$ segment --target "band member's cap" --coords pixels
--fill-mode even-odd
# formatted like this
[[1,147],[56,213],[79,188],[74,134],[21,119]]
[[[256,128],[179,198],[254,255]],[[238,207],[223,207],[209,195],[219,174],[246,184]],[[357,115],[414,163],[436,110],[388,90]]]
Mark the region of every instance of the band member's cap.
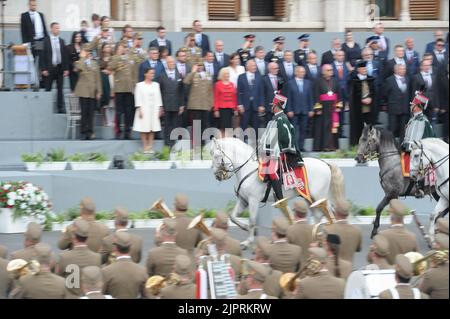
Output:
[[179,255],[176,257],[175,264],[175,272],[180,275],[185,275],[189,274],[192,269],[191,265],[191,261],[189,257],[184,255]]
[[143,35],[142,32],[136,32],[135,35],[135,39],[143,39]]
[[384,257],[388,255],[389,253],[389,243],[387,239],[384,236],[380,235],[376,235],[373,240],[372,247],[373,245],[373,251],[379,256]]
[[303,34],[299,36],[298,39],[298,40],[303,41],[309,41],[310,39],[310,35],[308,34]]
[[85,210],[90,212],[94,212],[96,209],[95,202],[89,197],[83,198],[80,204],[81,208]]
[[51,247],[47,244],[43,243],[39,243],[34,246],[37,261],[42,264],[42,263],[46,263],[50,262],[52,254],[52,252]]
[[262,283],[266,280],[267,277],[270,273],[270,268],[260,263],[253,261],[248,261],[247,263],[249,271],[253,278],[255,280]]
[[175,197],[175,207],[177,210],[181,210],[184,211],[188,209],[188,200],[189,202],[187,195],[183,194],[177,194]]
[[228,226],[228,224],[229,218],[227,214],[223,212],[218,212],[216,215],[216,217],[214,223],[214,227],[221,228],[227,228]]
[[403,278],[408,279],[412,277],[413,275],[413,267],[410,261],[406,256],[402,254],[398,254],[395,259],[395,266],[397,274]]
[[284,110],[286,106],[287,101],[287,97],[284,96],[280,94],[276,94],[273,100],[273,106],[276,106]]
[[449,250],[449,236],[445,234],[441,233],[437,233],[435,237],[435,244],[436,244],[439,246],[435,248],[437,249],[440,250]]
[[88,266],[82,269],[82,282],[86,284],[94,285],[102,281],[102,273],[101,269],[97,266]]
[[287,222],[286,218],[278,217],[273,220],[273,229],[277,234],[286,235],[289,225],[288,220]]
[[75,233],[77,235],[81,237],[88,237],[89,229],[90,228],[89,224],[90,223],[83,219],[78,219],[74,221]]
[[125,231],[116,231],[114,234],[114,244],[123,247],[129,247],[131,244],[131,237],[129,233]]
[[308,206],[305,200],[301,199],[300,199],[296,201],[295,200],[293,207],[293,211],[297,213],[301,213],[306,214],[308,211]]
[[344,216],[347,216],[350,212],[351,208],[351,204],[347,200],[343,199],[344,200],[337,200],[335,204],[334,205],[334,212]]
[[322,264],[327,262],[327,253],[325,249],[320,247],[312,247],[308,249],[308,253],[309,252],[311,258],[318,261],[322,263]]
[[129,217],[129,213],[127,209],[126,208],[118,207],[117,207],[114,212],[115,214],[115,221],[120,222],[127,222]]
[[271,244],[269,238],[268,238],[264,236],[258,236],[256,239],[256,247],[260,249],[262,253],[262,254],[267,260],[270,256],[270,254]]
[[28,223],[26,232],[25,233],[25,238],[29,240],[38,241],[40,240],[42,232],[42,227],[38,224],[34,222],[29,222],[31,223]]
[[410,210],[401,200],[397,199],[392,199],[389,204],[388,212],[399,217],[408,215],[410,212]]

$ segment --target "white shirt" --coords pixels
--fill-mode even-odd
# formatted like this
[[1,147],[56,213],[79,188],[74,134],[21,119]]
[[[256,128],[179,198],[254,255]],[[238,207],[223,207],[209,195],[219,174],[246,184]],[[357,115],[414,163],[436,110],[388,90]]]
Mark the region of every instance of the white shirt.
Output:
[[317,65],[314,65],[308,64],[308,67],[311,72],[314,76],[317,75],[318,72]]
[[175,70],[172,70],[166,69],[166,72],[169,78],[169,79],[174,80],[175,80],[175,76],[176,76]]
[[157,37],[157,41],[159,46],[165,46],[167,45],[166,40],[167,39],[164,39]]
[[365,80],[367,77],[367,75],[357,74],[358,78],[361,80]]
[[384,35],[378,35],[380,39],[379,39],[378,43],[380,44],[380,47],[383,51],[386,50],[387,46],[387,43],[385,38]]
[[204,61],[205,70],[210,76],[214,76],[214,67],[213,63],[205,62]]
[[201,46],[202,42],[202,33],[196,33],[195,36],[195,41],[198,46]]
[[95,27],[89,28],[86,35],[89,42],[90,42],[97,36],[101,33],[101,26],[97,26],[99,27]]
[[259,71],[261,75],[265,75],[266,68],[265,65],[265,61],[262,59],[255,58],[255,61],[257,65]]
[[411,60],[414,56],[414,50],[412,50],[406,49],[405,52],[407,60]]
[[179,73],[180,73],[183,78],[186,76],[186,64],[184,63],[177,62],[177,69]]
[[59,37],[52,35],[50,37],[52,49],[52,62],[53,66],[55,66],[59,64],[61,64],[61,51]]
[[430,73],[420,72],[426,84],[427,88],[430,88],[432,85],[432,78]]
[[444,54],[446,50],[444,49],[440,51],[440,52],[436,50],[434,50],[434,52],[439,62],[442,62],[444,59]]
[[276,90],[278,89],[278,77],[277,75],[269,74],[269,76],[273,89]]
[[224,53],[222,52],[215,52],[215,56],[217,61],[218,61],[220,65],[223,65],[225,61],[224,60]]
[[255,74],[247,71],[246,74],[248,82],[250,85],[254,84],[255,80]]
[[293,66],[292,62],[288,62],[284,61],[283,63],[284,65],[285,71],[286,69],[286,75],[287,73],[288,77],[292,77],[293,73]]
[[405,65],[405,62],[403,58],[399,58],[395,57],[394,59],[396,63],[397,64],[401,64]]
[[232,82],[236,88],[239,75],[245,73],[245,69],[243,66],[239,65],[236,69],[234,69],[231,67],[227,67],[228,70],[230,75],[230,82]]
[[40,39],[44,38],[44,29],[42,20],[40,15],[39,12],[35,11],[29,11],[30,18],[34,25],[35,36],[34,39]]
[[[407,88],[406,79],[403,77],[401,77],[397,75],[395,75],[395,78],[398,86],[402,92],[403,93],[405,92]],[[402,82],[405,81],[405,83]]]

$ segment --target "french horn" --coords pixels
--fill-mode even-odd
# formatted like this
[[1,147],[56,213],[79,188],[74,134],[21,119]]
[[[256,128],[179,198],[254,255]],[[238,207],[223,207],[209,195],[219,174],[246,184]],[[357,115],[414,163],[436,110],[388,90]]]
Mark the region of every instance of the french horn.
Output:
[[150,277],[146,282],[145,287],[147,294],[148,297],[156,297],[160,295],[162,289],[170,285],[176,285],[180,282],[180,278],[178,274],[174,273],[170,273],[165,279],[163,276],[157,275]]
[[36,260],[32,260],[29,262],[24,261],[26,260],[20,259],[15,259],[10,261],[7,265],[7,272],[11,274],[15,279],[18,279],[29,274],[34,275],[38,274],[40,271],[40,263]]
[[286,295],[292,294],[298,287],[300,283],[300,278],[304,275],[311,276],[317,273],[321,266],[321,262],[315,259],[309,259],[307,263],[301,270],[296,273],[286,273],[282,274],[279,280],[279,283]]

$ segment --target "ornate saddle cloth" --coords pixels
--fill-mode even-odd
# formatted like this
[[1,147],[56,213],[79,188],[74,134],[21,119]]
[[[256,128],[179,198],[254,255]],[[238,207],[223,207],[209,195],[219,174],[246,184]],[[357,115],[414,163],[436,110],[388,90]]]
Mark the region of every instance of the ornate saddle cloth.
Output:
[[410,177],[410,153],[408,152],[401,152],[401,161],[402,175],[405,177]]

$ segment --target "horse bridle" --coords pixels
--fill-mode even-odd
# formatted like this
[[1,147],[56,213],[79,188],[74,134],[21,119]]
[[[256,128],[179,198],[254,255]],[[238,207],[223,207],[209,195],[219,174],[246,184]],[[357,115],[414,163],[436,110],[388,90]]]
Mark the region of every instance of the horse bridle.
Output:
[[[381,159],[399,154],[398,151],[391,151],[380,153],[380,152],[376,150],[377,151],[373,151],[367,154],[362,154],[365,161],[368,161],[377,159]],[[375,140],[371,137],[369,137],[368,140],[367,144],[369,148],[374,142],[372,141]]]
[[[424,177],[430,170],[439,168],[442,165],[449,159],[449,154],[448,154],[442,158],[437,161],[433,163],[431,159],[428,157],[424,151],[423,144],[418,142],[419,141],[414,141],[415,145],[420,148],[421,153],[420,154],[419,161],[419,165],[417,170],[420,177]],[[425,157],[429,162],[429,163],[425,168],[424,166],[423,161],[423,157]]]
[[[221,161],[221,162],[215,174],[220,173],[223,180],[226,177],[230,178],[234,175],[240,170],[253,158],[257,151],[255,150],[246,161],[242,164],[235,168],[231,159],[222,149],[219,144],[216,144],[218,149],[222,156]],[[231,170],[227,169],[227,165],[225,164],[224,157],[226,157],[230,162],[230,164],[232,168]]]

